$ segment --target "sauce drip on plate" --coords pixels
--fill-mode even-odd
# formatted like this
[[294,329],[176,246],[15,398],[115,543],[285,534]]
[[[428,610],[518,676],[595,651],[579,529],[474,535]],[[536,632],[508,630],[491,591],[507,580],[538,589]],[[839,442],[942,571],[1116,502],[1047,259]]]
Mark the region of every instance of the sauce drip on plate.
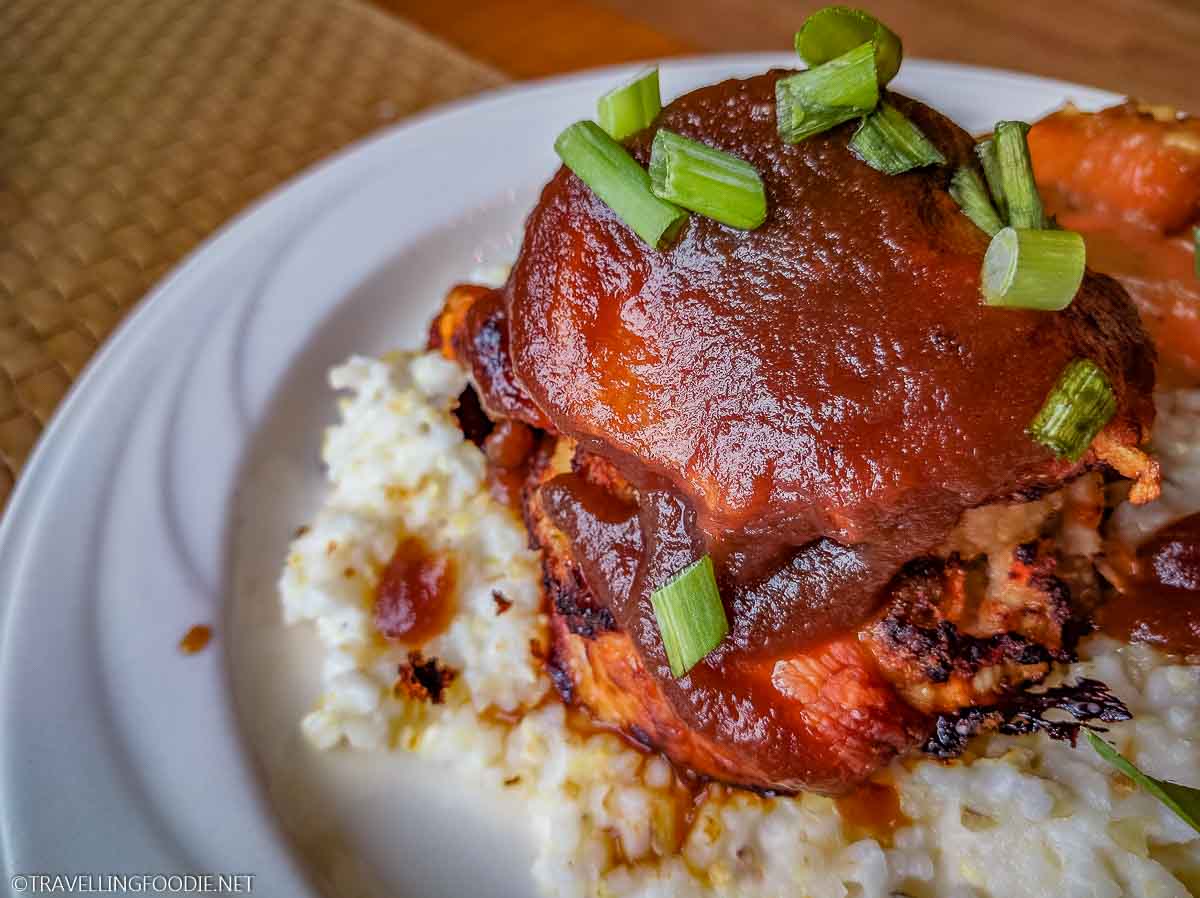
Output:
[[185,654],[194,654],[203,650],[209,644],[212,634],[211,626],[203,625],[197,625],[190,628],[179,641],[179,650]]

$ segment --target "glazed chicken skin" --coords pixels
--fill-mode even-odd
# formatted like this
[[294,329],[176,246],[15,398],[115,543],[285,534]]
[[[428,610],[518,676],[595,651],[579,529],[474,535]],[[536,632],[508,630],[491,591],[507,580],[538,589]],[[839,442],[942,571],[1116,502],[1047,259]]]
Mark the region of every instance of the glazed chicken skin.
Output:
[[[741,232],[694,215],[670,249],[648,248],[566,168],[554,175],[528,221],[522,251],[504,289],[456,289],[434,327],[433,342],[466,366],[489,419],[521,422],[543,434],[521,500],[532,542],[541,548],[555,644],[551,664],[561,693],[696,773],[766,791],[845,791],[899,754],[929,744],[942,717],[973,708],[977,722],[1071,654],[1076,606],[1090,589],[1085,550],[1060,546],[1057,536],[1078,506],[1098,507],[1099,470],[1134,478],[1139,499],[1155,495],[1158,470],[1138,448],[1152,423],[1153,351],[1125,292],[1108,277],[1089,273],[1072,305],[1059,314],[984,307],[979,298],[979,267],[988,242],[946,192],[954,165],[974,165],[971,138],[940,114],[902,96],[889,97],[938,147],[950,163],[889,178],[861,162],[847,148],[852,123],[790,146],[776,136],[773,73],[696,90],[677,100],[626,146],[645,165],[657,126],[746,158],[763,176],[770,214],[762,228]],[[672,678],[649,600],[652,591],[704,553],[713,558],[731,632],[682,679]],[[1067,463],[1032,441],[1024,431],[1065,366],[1081,356],[1099,364],[1113,385],[1118,411],[1081,460]],[[994,546],[970,537],[970,515],[1016,519]]]

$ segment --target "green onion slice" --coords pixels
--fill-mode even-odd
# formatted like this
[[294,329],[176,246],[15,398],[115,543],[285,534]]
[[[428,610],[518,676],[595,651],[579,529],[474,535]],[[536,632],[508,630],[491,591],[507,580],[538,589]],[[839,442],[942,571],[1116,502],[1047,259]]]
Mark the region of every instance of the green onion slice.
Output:
[[1087,737],[1094,750],[1106,761],[1130,779],[1143,790],[1157,799],[1191,827],[1200,833],[1200,790],[1152,777],[1144,773],[1107,742],[1089,730]]
[[598,119],[601,126],[610,136],[619,141],[649,126],[661,111],[661,100],[659,84],[659,68],[653,67],[640,72],[629,82],[603,95],[598,102]]
[[850,150],[859,158],[875,169],[889,175],[894,175],[932,164],[945,164],[946,160],[942,153],[930,142],[916,125],[890,103],[882,102],[876,110],[865,118],[849,143]]
[[879,88],[876,76],[873,44],[867,42],[826,63],[780,80],[776,84],[776,106],[778,131],[785,142],[796,143],[850,120],[868,114],[879,102]]
[[1034,177],[1032,163],[1026,139],[1030,126],[1023,122],[1005,121],[997,123],[993,138],[995,160],[1003,192],[1007,223],[1014,228],[1040,229],[1047,226],[1042,203]]
[[767,208],[763,183],[757,171],[742,159],[660,128],[653,141],[649,170],[652,191],[660,198],[735,228],[750,230],[758,227],[766,218]]
[[902,61],[902,43],[897,35],[866,12],[842,6],[829,6],[810,15],[795,36],[795,49],[800,56],[811,68],[825,63],[868,41],[873,42],[878,83],[885,86],[896,74]]
[[660,249],[672,242],[687,220],[687,212],[655,196],[651,191],[649,175],[625,149],[592,121],[580,121],[566,128],[555,141],[555,150],[567,167],[595,192],[598,197],[647,244]]
[[729,629],[725,612],[718,590],[711,558],[706,555],[679,571],[667,584],[652,592],[651,602],[673,676],[677,678],[684,676],[706,655],[718,645]]
[[971,167],[960,167],[954,174],[948,191],[967,217],[989,236],[993,236],[1004,227],[994,207],[987,189],[978,173]]
[[1074,462],[1080,459],[1095,438],[1116,412],[1116,399],[1108,379],[1102,370],[1090,359],[1076,359],[1067,366],[1028,428],[1028,432],[1033,439],[1058,455]]
[[983,295],[986,305],[1055,311],[1069,306],[1080,286],[1085,272],[1086,248],[1082,236],[1075,232],[1063,230],[1030,230],[1005,227],[994,235],[985,255],[981,275]]
[[993,139],[987,139],[977,143],[975,149],[984,173],[985,178],[1000,219],[1005,224],[1008,220],[1008,211],[995,145]]

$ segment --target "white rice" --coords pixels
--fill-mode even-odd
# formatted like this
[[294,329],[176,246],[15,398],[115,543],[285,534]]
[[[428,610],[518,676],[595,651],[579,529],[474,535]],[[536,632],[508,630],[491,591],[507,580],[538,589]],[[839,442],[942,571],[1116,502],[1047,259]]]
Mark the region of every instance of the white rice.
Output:
[[[568,896],[805,896],[811,898],[1034,896],[1185,896],[1200,886],[1200,837],[1159,803],[1131,786],[1082,743],[1078,749],[1041,737],[979,739],[963,762],[895,764],[891,772],[907,819],[888,839],[854,838],[833,800],[814,795],[769,800],[736,790],[712,789],[686,833],[680,831],[680,792],[667,762],[635,751],[612,734],[589,734],[570,727],[531,646],[544,646],[546,622],[540,610],[538,562],[516,517],[489,498],[482,454],[463,439],[449,411],[466,378],[457,366],[431,354],[405,354],[382,360],[355,358],[331,373],[332,386],[349,393],[323,447],[331,489],[313,524],[292,545],[280,583],[286,619],[313,622],[325,648],[322,695],[301,726],[314,747],[409,751],[523,795],[539,853],[534,874],[544,894]],[[1200,786],[1200,668],[1174,662],[1149,648],[1093,638],[1065,677],[1094,676],[1110,685],[1136,715],[1109,734],[1117,747],[1151,775]],[[422,650],[460,671],[443,704],[434,706],[395,696],[391,687],[407,651],[381,646],[370,630],[373,587],[399,540],[410,534],[455,557],[459,610],[448,630]],[[1200,489],[1200,398],[1174,395],[1164,398],[1156,437],[1167,468],[1169,517]],[[514,604],[497,616],[494,590]]]
[[[331,373],[331,386],[351,394],[341,401],[342,424],[328,430],[322,450],[331,486],[325,505],[309,528],[293,541],[280,585],[286,622],[313,621],[326,650],[323,669],[324,693],[317,708],[302,721],[306,734],[319,747],[331,747],[343,740],[358,748],[378,749],[392,744],[408,722],[419,723],[424,706],[387,698],[407,649],[380,646],[372,631],[372,599],[379,576],[402,536],[418,536],[431,550],[454,557],[457,612],[448,629],[423,650],[462,673],[455,696],[479,712],[491,707],[508,713],[538,703],[548,688],[530,653],[530,639],[545,639],[537,561],[519,521],[492,501],[484,485],[484,456],[464,439],[448,411],[467,382],[460,368],[434,354],[398,357],[392,362],[355,357]],[[504,615],[497,615],[497,593],[512,605]]]

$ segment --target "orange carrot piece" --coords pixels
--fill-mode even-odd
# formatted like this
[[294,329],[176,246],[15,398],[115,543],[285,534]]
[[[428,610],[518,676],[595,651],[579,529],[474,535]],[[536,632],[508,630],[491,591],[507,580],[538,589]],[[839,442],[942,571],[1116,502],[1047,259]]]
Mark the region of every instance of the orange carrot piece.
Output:
[[1200,219],[1200,119],[1178,118],[1172,110],[1127,103],[1092,114],[1068,107],[1035,124],[1028,136],[1036,177],[1045,192],[1060,195],[1065,205],[1108,214],[1170,235]]

